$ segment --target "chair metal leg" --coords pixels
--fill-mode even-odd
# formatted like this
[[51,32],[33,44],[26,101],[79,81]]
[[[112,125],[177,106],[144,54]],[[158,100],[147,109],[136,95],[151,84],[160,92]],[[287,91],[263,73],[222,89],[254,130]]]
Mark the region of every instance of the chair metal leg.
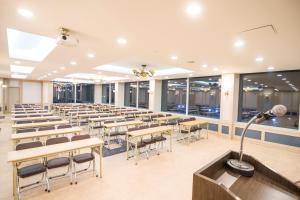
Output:
[[77,178],[76,169],[75,162],[73,162],[74,178],[75,185],[76,183],[77,185]]
[[50,192],[51,190],[50,191],[50,186],[48,176],[47,170],[45,173],[45,179],[47,187],[47,191]]

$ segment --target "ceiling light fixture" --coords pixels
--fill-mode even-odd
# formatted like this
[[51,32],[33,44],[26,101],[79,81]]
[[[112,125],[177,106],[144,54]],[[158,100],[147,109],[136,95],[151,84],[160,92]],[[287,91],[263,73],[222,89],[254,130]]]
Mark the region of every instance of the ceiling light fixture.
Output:
[[267,68],[270,72],[270,70],[274,70],[275,68],[272,66],[270,66]]
[[283,75],[281,74],[277,74],[277,77],[281,77]]
[[74,61],[71,61],[70,63],[71,65],[75,65],[78,64]]
[[203,68],[207,68],[207,64],[203,64],[202,66]]
[[33,16],[33,14],[30,10],[22,8],[18,9],[18,14],[24,17],[25,17],[29,18]]
[[197,2],[190,2],[186,7],[185,11],[186,13],[187,14],[192,17],[196,17],[200,15],[201,11],[201,7],[199,3]]
[[174,55],[172,56],[171,57],[172,60],[177,60],[179,58],[175,55]]
[[263,62],[264,60],[264,58],[262,57],[256,57],[255,61],[256,59],[256,62]]
[[87,56],[90,58],[94,58],[95,56],[96,55],[92,53],[88,53]]
[[55,71],[54,69],[53,73],[57,73],[56,69]]
[[127,44],[127,40],[124,38],[118,38],[117,41],[118,44],[121,45],[126,45]]
[[245,46],[245,42],[242,40],[240,39],[234,42],[234,46],[238,48]]
[[65,67],[63,66],[59,68],[61,69],[59,70],[65,70]]
[[13,74],[12,73],[11,78],[18,79],[23,79],[27,78],[27,75],[21,74]]
[[19,61],[14,61],[15,64],[21,64],[21,62]]
[[34,67],[28,66],[11,65],[10,65],[10,70],[12,73],[16,73],[29,74],[34,70]]
[[139,69],[133,69],[133,74],[137,77],[143,77],[141,78],[152,77],[154,75],[155,71],[154,69],[151,69],[147,71],[146,69],[147,65],[143,64]]
[[212,71],[218,71],[218,68],[216,67],[212,69],[214,70]]

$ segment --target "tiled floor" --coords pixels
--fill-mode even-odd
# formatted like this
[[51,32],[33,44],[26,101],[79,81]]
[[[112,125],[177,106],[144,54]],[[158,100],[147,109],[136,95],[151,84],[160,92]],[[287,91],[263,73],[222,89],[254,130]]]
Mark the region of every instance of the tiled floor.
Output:
[[[94,199],[111,200],[163,200],[167,199],[172,200],[190,200],[192,192],[192,176],[194,172],[206,164],[230,149],[238,149],[238,141],[233,141],[211,135],[208,140],[204,139],[188,145],[175,142],[173,152],[163,152],[160,156],[152,155],[149,160],[141,159],[137,167],[132,160],[127,161],[125,153],[120,154],[104,158],[104,176],[102,179],[94,177],[90,174],[85,174],[79,177],[77,185],[70,186],[67,178],[55,181],[52,185],[52,191],[46,194],[40,187],[22,194],[22,199],[49,200],[67,200],[71,199],[90,200]],[[293,181],[300,180],[300,154],[280,149],[272,148],[247,142],[245,146],[246,151],[264,163]],[[0,199],[12,199],[12,167],[6,161],[8,151],[12,150],[12,143],[10,139],[11,130],[9,120],[9,116],[5,121],[0,123],[1,130],[0,137],[0,165],[1,169],[0,188]]]

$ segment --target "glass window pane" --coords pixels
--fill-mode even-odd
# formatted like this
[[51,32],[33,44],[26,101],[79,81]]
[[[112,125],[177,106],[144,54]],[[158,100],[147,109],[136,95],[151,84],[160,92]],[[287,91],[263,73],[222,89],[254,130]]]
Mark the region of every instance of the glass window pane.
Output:
[[129,83],[125,83],[124,96],[124,104],[125,106],[136,107],[137,103],[136,105],[137,93],[137,83],[135,82],[127,82]]
[[186,113],[186,99],[187,83],[187,79],[175,79],[171,80],[163,80],[162,83],[162,92],[161,109],[162,111],[166,111],[180,113]]
[[111,102],[109,103],[114,104],[115,104],[115,85],[113,82],[111,85]]
[[53,85],[53,103],[74,103],[74,93],[75,87],[74,89],[74,84],[70,83],[58,82],[54,82]]
[[189,108],[188,113],[192,115],[194,115],[215,118],[220,118],[220,105],[221,85],[220,87],[221,82],[221,78],[220,76],[217,76],[213,77],[208,77],[190,78],[189,85]]
[[109,102],[109,84],[102,84],[102,103],[104,103],[108,104]]
[[149,81],[142,81],[144,82],[139,82],[139,90],[138,107],[141,108],[149,108]]
[[258,113],[267,111],[277,104],[281,104],[287,107],[287,112],[285,116],[276,118],[262,122],[262,124],[272,126],[288,128],[294,129],[298,129],[299,117],[299,104],[300,98],[299,94],[300,84],[300,71],[287,71],[283,72],[275,72],[252,74],[245,74],[240,76],[241,85],[239,103],[239,113],[238,120],[243,122],[247,122],[254,116]]
[[76,103],[93,103],[94,101],[94,84],[89,84],[81,83],[76,85]]

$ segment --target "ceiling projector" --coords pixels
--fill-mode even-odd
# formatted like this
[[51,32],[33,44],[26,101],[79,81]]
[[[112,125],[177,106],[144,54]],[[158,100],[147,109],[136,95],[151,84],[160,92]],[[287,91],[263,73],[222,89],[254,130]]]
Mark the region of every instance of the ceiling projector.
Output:
[[71,36],[70,36],[69,32],[71,32],[67,29],[62,27],[60,29],[60,35],[58,36],[56,41],[58,45],[60,45],[70,47],[74,47],[78,45],[79,41],[78,39]]

